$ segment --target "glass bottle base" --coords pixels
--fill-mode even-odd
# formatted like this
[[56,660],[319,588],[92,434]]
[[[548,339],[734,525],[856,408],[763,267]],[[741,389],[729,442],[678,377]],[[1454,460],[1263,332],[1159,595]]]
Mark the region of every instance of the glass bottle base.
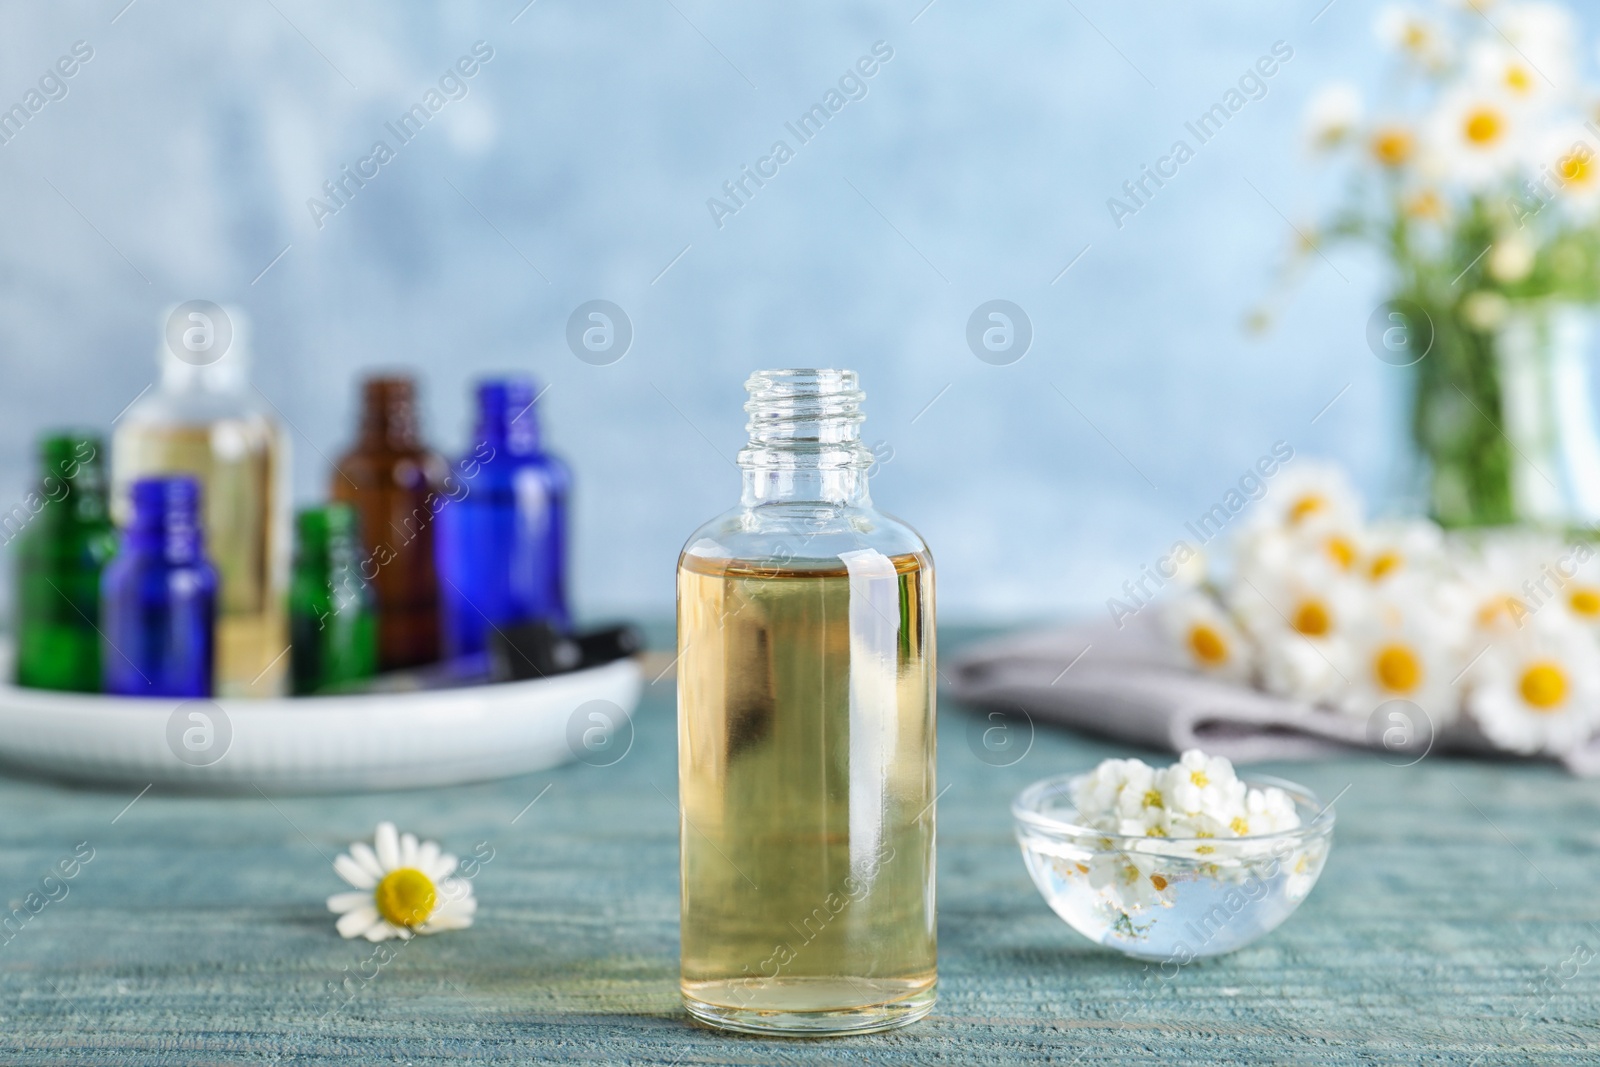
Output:
[[832,978],[786,978],[755,982],[740,980],[683,983],[684,1006],[695,1020],[712,1027],[751,1034],[819,1037],[871,1033],[906,1026],[928,1015],[938,996],[936,979],[911,980]]

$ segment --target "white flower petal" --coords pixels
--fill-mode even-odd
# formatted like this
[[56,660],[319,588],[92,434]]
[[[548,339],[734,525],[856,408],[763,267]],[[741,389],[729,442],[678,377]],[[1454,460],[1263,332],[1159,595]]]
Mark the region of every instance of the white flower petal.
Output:
[[375,835],[375,852],[385,874],[399,867],[400,854],[397,830],[394,823],[385,821],[378,824]]
[[365,842],[356,842],[351,844],[349,851],[350,856],[373,878],[375,885],[387,872],[370,846]]
[[423,841],[419,847],[415,865],[417,869],[431,876],[433,870],[441,851],[440,847],[436,841]]
[[472,926],[473,920],[471,916],[444,915],[436,914],[425,923],[417,926],[417,932],[424,934],[431,934],[448,930],[464,929]]
[[425,869],[424,873],[437,883],[446,879],[453,875],[459,865],[459,859],[452,853],[443,853],[435,861],[432,869]]
[[381,942],[396,937],[400,933],[399,928],[381,919],[365,931],[363,936],[368,940],[374,942]]
[[419,853],[418,840],[415,834],[408,832],[401,835],[400,840],[400,865],[409,868],[416,868]]
[[330,911],[337,914],[347,913],[357,908],[371,905],[373,901],[373,894],[369,891],[356,891],[334,894],[327,898],[327,906]]
[[368,940],[377,940],[370,937],[370,931],[374,926],[383,923],[375,907],[368,907],[347,912],[336,923],[336,929],[343,938],[349,939],[368,934]]
[[337,873],[349,884],[359,889],[370,890],[376,886],[378,880],[367,869],[349,855],[341,854],[334,860],[334,867]]

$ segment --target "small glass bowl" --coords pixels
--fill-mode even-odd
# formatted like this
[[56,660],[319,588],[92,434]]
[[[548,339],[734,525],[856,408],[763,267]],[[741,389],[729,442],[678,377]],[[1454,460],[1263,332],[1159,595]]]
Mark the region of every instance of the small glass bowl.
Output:
[[1031,877],[1048,904],[1067,923],[1090,940],[1135,958],[1185,964],[1194,959],[1228,953],[1251,943],[1281,924],[1303,901],[1319,878],[1330,847],[1335,818],[1331,805],[1324,808],[1307,788],[1269,776],[1241,778],[1251,788],[1280,788],[1293,799],[1302,825],[1290,831],[1232,838],[1174,838],[1122,836],[1079,826],[1070,788],[1079,775],[1062,775],[1038,781],[1020,793],[1012,805],[1018,842]]

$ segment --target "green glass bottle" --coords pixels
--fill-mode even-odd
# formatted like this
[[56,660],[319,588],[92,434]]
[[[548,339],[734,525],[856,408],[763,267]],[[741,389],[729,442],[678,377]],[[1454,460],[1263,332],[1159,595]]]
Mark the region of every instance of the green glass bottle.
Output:
[[61,433],[44,437],[39,444],[40,481],[10,513],[0,518],[0,539],[15,544],[16,580],[15,584],[16,684],[47,689],[99,692],[101,685],[101,642],[98,630],[100,571],[115,551],[116,536],[109,512],[102,440],[89,434]]
[[296,521],[296,548],[289,593],[291,680],[295,696],[329,691],[371,676],[376,672],[378,644],[373,592],[363,574],[364,561],[369,569],[376,564],[364,558],[354,509],[342,503],[299,511]]

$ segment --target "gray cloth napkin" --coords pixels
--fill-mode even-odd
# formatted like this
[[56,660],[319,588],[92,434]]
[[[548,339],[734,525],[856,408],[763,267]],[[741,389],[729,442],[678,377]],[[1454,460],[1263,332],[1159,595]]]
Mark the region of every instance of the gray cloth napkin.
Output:
[[[1184,666],[1161,632],[1153,611],[1128,618],[1120,630],[1108,622],[1004,636],[964,649],[945,673],[952,681],[949,694],[961,702],[1001,711],[1023,710],[1028,716],[1134,744],[1177,752],[1196,747],[1239,763],[1326,758],[1363,747],[1383,751],[1390,762],[1409,763],[1431,752],[1486,753],[1493,748],[1464,720],[1432,735],[1429,723],[1411,723],[1405,730],[1389,720],[1377,723],[1202,676]],[[1599,739],[1560,760],[1571,772],[1584,777],[1600,776]]]

